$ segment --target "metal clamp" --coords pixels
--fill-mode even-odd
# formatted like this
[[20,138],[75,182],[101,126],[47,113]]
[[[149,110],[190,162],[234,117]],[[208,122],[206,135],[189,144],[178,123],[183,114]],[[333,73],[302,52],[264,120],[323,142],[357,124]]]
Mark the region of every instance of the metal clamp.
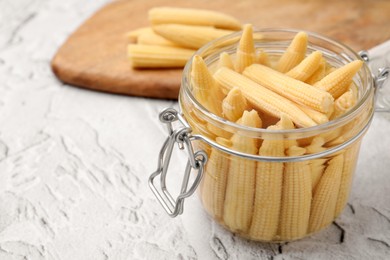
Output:
[[383,58],[377,58],[379,62],[374,61],[377,59],[371,59],[367,51],[360,51],[359,54],[364,61],[368,64],[372,72],[372,73],[377,72],[378,73],[373,75],[374,79],[374,83],[376,99],[376,106],[375,110],[378,112],[382,112],[386,111],[390,112],[390,85],[385,86],[390,74],[390,68],[388,64],[386,64]]
[[[168,131],[168,136],[160,151],[157,169],[149,178],[149,185],[152,191],[164,209],[172,218],[183,213],[184,199],[190,196],[194,193],[200,182],[204,172],[204,167],[207,160],[207,154],[202,150],[194,152],[191,141],[191,129],[189,125],[175,109],[171,108],[167,108],[158,115],[161,122],[167,125]],[[179,196],[175,200],[167,189],[166,180],[168,169],[175,143],[178,144],[180,150],[186,149],[188,153],[188,161],[186,166]],[[195,170],[196,176],[191,187],[188,190],[188,186],[191,170]],[[172,123],[178,120],[183,126],[175,130],[174,131]],[[160,187],[161,191],[159,191],[154,182],[154,179],[160,175]]]

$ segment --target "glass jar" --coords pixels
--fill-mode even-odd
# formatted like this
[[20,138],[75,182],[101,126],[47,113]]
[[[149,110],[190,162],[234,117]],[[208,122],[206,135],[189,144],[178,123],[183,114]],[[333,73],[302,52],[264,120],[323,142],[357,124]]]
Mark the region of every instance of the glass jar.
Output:
[[[184,68],[179,98],[181,114],[169,108],[160,114],[160,120],[168,125],[169,136],[161,149],[158,170],[151,176],[149,184],[156,196],[169,214],[175,216],[183,212],[184,199],[192,194],[200,182],[199,195],[205,209],[212,218],[232,232],[253,240],[262,241],[289,241],[299,239],[327,227],[341,213],[347,202],[356,165],[362,138],[369,126],[374,112],[375,84],[382,84],[388,73],[388,67],[376,81],[366,63],[354,78],[359,98],[355,106],[340,117],[327,123],[312,127],[287,130],[271,130],[246,127],[226,120],[211,113],[194,98],[190,72],[192,64],[190,60]],[[360,56],[348,47],[330,39],[313,33],[308,33],[308,53],[320,50],[327,62],[336,68],[357,59],[369,60],[367,55]],[[277,29],[254,31],[255,47],[261,49],[276,60],[285,50],[298,31]],[[181,149],[187,150],[189,159],[187,165],[180,195],[175,200],[168,191],[165,182],[170,157],[175,143],[179,143]],[[202,57],[211,71],[215,70],[221,52],[226,52],[234,56],[241,32],[212,41],[195,53]],[[303,155],[286,155],[285,149],[292,146],[305,148]],[[161,174],[161,192],[156,186],[153,179]],[[245,152],[242,148],[249,144],[257,148],[251,153]],[[188,189],[191,169],[196,179]],[[263,146],[272,147],[263,153],[257,151]],[[173,124],[176,120],[180,122],[180,127],[175,130]]]

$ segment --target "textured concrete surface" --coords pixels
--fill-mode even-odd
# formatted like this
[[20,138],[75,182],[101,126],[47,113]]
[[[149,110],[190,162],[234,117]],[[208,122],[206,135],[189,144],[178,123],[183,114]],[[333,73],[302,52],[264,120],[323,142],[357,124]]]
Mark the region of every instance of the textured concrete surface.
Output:
[[[49,63],[57,48],[75,28],[106,1],[101,0],[89,1],[67,0],[19,0],[0,2],[0,259],[204,259],[390,259],[390,197],[389,193],[390,175],[390,113],[377,113],[371,127],[364,140],[349,204],[341,216],[326,230],[310,237],[293,243],[279,244],[255,243],[236,237],[213,222],[206,216],[196,195],[186,201],[184,214],[173,220],[166,215],[148,188],[147,179],[156,166],[158,151],[166,135],[164,127],[158,123],[157,114],[163,108],[177,104],[169,101],[153,100],[112,95],[65,86],[55,79],[50,70]],[[172,171],[182,171],[185,161],[180,159]],[[379,48],[373,51],[378,55],[386,52],[386,48]]]

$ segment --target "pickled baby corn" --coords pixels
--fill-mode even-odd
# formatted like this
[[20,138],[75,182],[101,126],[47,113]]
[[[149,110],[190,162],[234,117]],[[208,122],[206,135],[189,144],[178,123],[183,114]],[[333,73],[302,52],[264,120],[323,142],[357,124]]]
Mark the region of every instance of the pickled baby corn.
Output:
[[217,70],[214,77],[221,86],[229,90],[235,87],[239,88],[247,100],[252,106],[273,116],[280,118],[282,112],[287,114],[293,122],[302,127],[307,127],[316,125],[316,123],[293,103],[289,100],[262,86],[234,71],[224,67]]
[[309,231],[310,233],[318,230],[326,226],[333,221],[334,217],[334,213],[336,208],[336,204],[340,187],[341,178],[342,170],[343,170],[344,156],[343,154],[339,154],[331,159],[328,163],[324,173],[315,189],[312,204],[310,215],[309,226]]
[[223,51],[220,55],[218,63],[218,68],[225,67],[226,67],[233,70],[234,69],[234,65],[231,57],[228,53],[224,52]]
[[235,87],[236,88],[231,89],[228,94],[224,99],[222,103],[222,115],[227,119],[233,122],[237,121],[242,115],[244,111],[248,109],[248,105],[246,99],[243,95],[240,89]]
[[184,66],[189,58],[193,55],[194,51],[182,48],[165,46],[149,45],[143,45],[130,44],[128,47],[128,57],[131,62],[132,68],[169,68],[180,67]]
[[303,105],[297,104],[298,108],[299,108],[306,114],[315,122],[318,124],[322,124],[328,122],[329,120],[328,116],[325,114],[317,111],[311,108],[307,107]]
[[301,62],[304,58],[306,53],[308,37],[306,33],[304,32],[299,32],[294,38],[283,55],[281,57],[277,65],[277,70],[284,73],[287,72],[293,68]]
[[[314,192],[314,190],[318,183],[324,171],[325,167],[325,163],[328,159],[320,158],[318,159],[314,159],[309,161],[309,163],[311,175],[312,191]],[[306,154],[314,154],[322,152],[326,150],[324,146],[325,142],[326,142],[324,137],[320,136],[315,136],[309,145],[305,147],[306,151]]]
[[325,143],[326,142],[324,137],[320,136],[315,136],[317,137],[314,137],[310,145],[309,145],[305,147],[306,151],[306,154],[313,154],[325,151],[327,149],[324,147],[323,146]]
[[[264,240],[271,240],[277,235],[278,228],[282,191],[283,169],[283,163],[277,162],[267,162],[259,161],[257,162],[256,177],[256,185],[253,216],[249,232],[249,234],[253,239]],[[263,156],[282,157],[284,156],[284,140],[269,140],[265,139],[262,144],[259,150],[259,155]],[[268,130],[279,129],[283,129],[281,124],[280,126],[271,126],[267,128]]]
[[[219,221],[222,221],[223,213],[223,209],[225,197],[225,193],[230,159],[229,155],[215,148],[212,147],[208,162],[206,165],[205,173],[203,178],[202,199],[203,204],[208,213]],[[231,145],[230,141],[219,137],[216,140],[217,143],[228,147]]]
[[238,20],[231,16],[219,12],[207,10],[196,9],[188,8],[166,7],[157,7],[151,9],[148,14],[149,20],[153,25],[160,24],[180,24],[193,25],[212,26],[218,28],[222,28],[226,29],[237,30],[241,29],[241,24]]
[[325,59],[323,57],[316,71],[307,79],[304,82],[308,84],[312,85],[319,81],[326,76],[326,70],[327,64]]
[[260,64],[253,64],[245,69],[243,72],[244,75],[261,85],[266,87],[275,92],[300,104],[305,105],[320,112],[327,113],[332,107],[334,103],[333,97],[328,93],[298,80],[289,77],[284,74]]
[[[215,136],[215,138],[220,137],[228,139],[232,136],[232,133],[228,131],[227,131],[221,127],[210,122],[209,121],[206,125],[207,130]],[[212,139],[214,139],[213,137]]]
[[350,148],[345,151],[344,156],[344,163],[342,169],[341,177],[341,181],[336,203],[334,217],[337,217],[341,213],[347,202],[351,187],[353,174],[354,173],[357,161],[356,160],[359,151],[360,145],[360,141],[353,144]]
[[262,50],[257,50],[256,53],[255,63],[261,64],[266,66],[270,67],[270,62],[268,54]]
[[[233,155],[230,159],[230,165],[228,173],[228,180],[226,188],[226,192],[223,217],[225,226],[226,225],[231,229],[240,232],[247,232],[250,226],[252,217],[255,186],[256,161],[242,158]],[[239,133],[232,136],[232,149],[242,152],[252,154],[257,154],[258,150],[258,142],[253,138],[247,137]],[[239,124],[250,127],[261,127],[261,120],[256,111],[252,109],[251,113],[245,110]]]
[[318,88],[326,91],[332,95],[336,99],[346,92],[351,84],[353,78],[363,65],[363,61],[359,60],[355,60],[337,69],[326,76],[314,85]]
[[334,113],[332,116],[332,118],[336,118],[345,113],[356,104],[357,100],[357,94],[353,89],[354,87],[351,88],[351,89],[343,94],[338,98],[336,100],[334,106]]
[[[309,222],[312,191],[312,186],[310,172],[310,167],[308,161],[297,162],[285,163],[285,167],[283,175],[283,185],[281,206],[279,230],[280,230],[280,240],[288,240],[300,238],[307,234],[307,231]],[[287,156],[299,156],[305,154],[305,149],[297,146],[292,146],[287,151]]]
[[322,59],[322,53],[319,51],[315,51],[308,56],[292,69],[286,73],[286,75],[293,78],[297,80],[304,81],[311,77],[318,68],[321,63]]
[[240,40],[238,46],[236,53],[236,71],[241,73],[246,67],[254,63],[256,56],[254,43],[253,38],[253,29],[252,25],[248,24],[246,24],[245,26],[244,24],[243,32]]
[[154,32],[163,37],[181,46],[188,48],[194,49],[198,49],[207,43],[213,40],[232,33],[235,32],[230,30],[217,29],[213,27],[201,26],[192,25],[172,24],[162,24],[153,26]]
[[327,161],[327,159],[322,159],[322,158],[320,159],[316,159],[310,160],[309,164],[311,173],[312,192],[314,193],[314,191],[317,185],[321,178],[322,174],[323,174],[326,167],[325,164]]
[[191,73],[191,81],[193,88],[194,94],[198,101],[210,111],[218,116],[222,116],[222,107],[221,103],[223,98],[223,94],[219,86],[216,82],[213,77],[210,73],[207,66],[204,61],[199,55],[195,55],[192,62]]
[[[276,124],[276,125],[278,129],[286,130],[291,129],[295,129],[295,126],[291,119],[287,114],[283,113],[282,112],[280,119]],[[292,146],[296,146],[297,145],[297,141],[294,139],[286,139],[285,138],[284,143],[285,150]]]

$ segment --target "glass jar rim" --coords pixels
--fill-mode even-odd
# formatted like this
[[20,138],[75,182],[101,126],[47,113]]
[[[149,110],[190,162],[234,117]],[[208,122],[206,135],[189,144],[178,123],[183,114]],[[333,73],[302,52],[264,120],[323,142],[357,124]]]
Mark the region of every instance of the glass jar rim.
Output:
[[[275,134],[279,135],[284,134],[305,134],[315,132],[323,132],[337,127],[346,123],[358,113],[370,96],[372,91],[374,91],[373,78],[371,71],[365,61],[359,73],[367,87],[354,107],[341,116],[335,119],[325,123],[310,127],[290,129],[286,130],[272,130],[260,128],[247,127],[225,119],[216,115],[209,111],[200,103],[196,99],[189,88],[190,83],[189,79],[193,56],[198,55],[204,58],[204,53],[205,53],[214,46],[241,35],[243,31],[239,31],[219,38],[211,41],[196,51],[186,64],[183,71],[181,86],[182,90],[196,108],[207,118],[213,121],[230,127],[237,130],[247,132],[254,134],[264,134],[271,135]],[[304,30],[292,29],[268,28],[263,29],[258,29],[254,30],[254,33],[297,33],[303,31],[307,33],[309,41],[310,43],[310,39],[316,39],[340,48],[346,51],[349,59],[356,60],[358,59],[363,61],[359,54],[346,45],[328,37],[320,34]],[[182,106],[179,98],[180,107]]]

